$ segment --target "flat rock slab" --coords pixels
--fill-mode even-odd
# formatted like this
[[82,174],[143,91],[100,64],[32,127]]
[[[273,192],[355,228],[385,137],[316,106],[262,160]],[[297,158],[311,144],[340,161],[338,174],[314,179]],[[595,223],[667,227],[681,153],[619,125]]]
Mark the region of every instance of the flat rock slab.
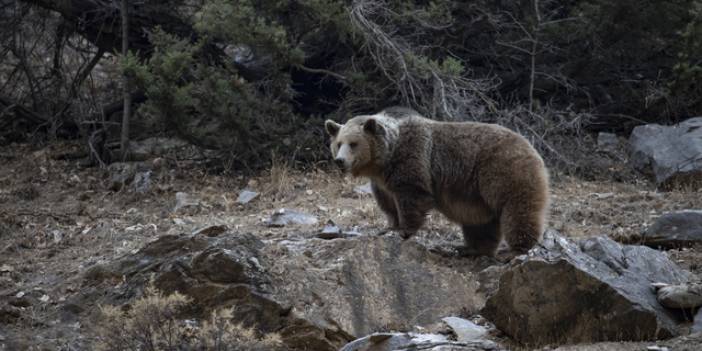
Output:
[[657,184],[665,189],[676,185],[687,184],[702,184],[702,117],[696,117],[672,126],[666,126],[655,124],[649,124],[635,127],[632,132],[629,140],[631,152],[631,162],[636,169],[645,173],[652,173]]
[[446,336],[435,334],[397,333],[375,333],[356,340],[344,346],[340,351],[395,351],[408,350],[447,351],[472,351],[505,350],[495,343],[488,340],[470,341],[464,342],[447,340]]
[[457,341],[462,342],[466,342],[479,340],[484,338],[487,333],[487,329],[468,320],[462,318],[454,317],[446,317],[441,320],[445,323],[453,330],[457,337]]
[[316,216],[311,215],[288,209],[280,209],[275,212],[265,223],[268,227],[282,227],[288,225],[294,224],[305,225],[313,225],[317,224],[318,220]]
[[641,243],[654,248],[678,248],[687,246],[691,246],[697,243],[702,243],[702,210],[686,210],[675,212],[667,213],[658,218],[650,227],[648,227],[642,236]]
[[690,281],[691,274],[677,266],[663,253],[644,246],[622,245],[606,237],[595,237],[576,242],[564,238],[552,231],[545,234],[542,246],[531,250],[528,255],[519,256],[510,265],[500,279],[498,290],[488,300],[481,313],[504,332],[523,344],[532,345],[630,340],[652,340],[676,336],[677,315],[659,304],[651,284],[655,282],[677,283]]

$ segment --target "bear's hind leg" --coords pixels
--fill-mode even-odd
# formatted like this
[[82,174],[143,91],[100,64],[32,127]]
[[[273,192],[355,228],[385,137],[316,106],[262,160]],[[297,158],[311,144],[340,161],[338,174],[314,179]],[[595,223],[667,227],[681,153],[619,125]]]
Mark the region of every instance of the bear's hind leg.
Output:
[[544,230],[545,206],[532,206],[522,203],[504,207],[500,218],[501,226],[501,230],[506,241],[510,247],[510,251],[515,254],[522,254],[527,252],[538,243]]
[[463,234],[464,234],[465,247],[459,249],[460,254],[464,256],[486,256],[493,257],[500,242],[501,238],[500,226],[497,219],[493,219],[492,221],[484,224],[476,225],[462,225]]

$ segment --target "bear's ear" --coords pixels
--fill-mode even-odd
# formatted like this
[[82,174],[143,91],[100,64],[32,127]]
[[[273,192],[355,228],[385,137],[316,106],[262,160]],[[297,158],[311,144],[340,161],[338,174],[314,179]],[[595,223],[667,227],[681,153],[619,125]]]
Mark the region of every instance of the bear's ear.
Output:
[[336,137],[342,125],[339,124],[331,120],[326,120],[325,123],[325,128],[328,134],[333,137]]
[[382,125],[378,123],[375,119],[371,118],[364,123],[363,128],[365,132],[376,135],[383,135],[385,131]]

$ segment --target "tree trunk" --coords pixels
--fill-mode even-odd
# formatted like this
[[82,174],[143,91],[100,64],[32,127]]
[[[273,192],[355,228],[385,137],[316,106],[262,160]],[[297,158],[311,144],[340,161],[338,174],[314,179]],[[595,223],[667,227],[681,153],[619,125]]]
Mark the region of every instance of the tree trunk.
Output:
[[[123,97],[124,101],[120,145],[121,156],[123,160],[127,159],[129,147],[129,134],[130,116],[131,104],[130,79],[127,74],[123,74]],[[122,58],[124,61],[127,57],[129,52],[129,20],[127,0],[121,0],[121,12],[122,34]]]

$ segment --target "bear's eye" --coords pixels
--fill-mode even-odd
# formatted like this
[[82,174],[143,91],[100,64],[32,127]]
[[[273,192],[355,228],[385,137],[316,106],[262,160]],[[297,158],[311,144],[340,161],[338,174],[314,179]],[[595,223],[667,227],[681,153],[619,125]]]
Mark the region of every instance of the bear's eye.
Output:
[[352,149],[356,147],[357,145],[357,143],[356,142],[353,142],[349,143],[349,145]]
[[336,148],[339,149],[341,148],[341,143],[339,142],[336,143]]

